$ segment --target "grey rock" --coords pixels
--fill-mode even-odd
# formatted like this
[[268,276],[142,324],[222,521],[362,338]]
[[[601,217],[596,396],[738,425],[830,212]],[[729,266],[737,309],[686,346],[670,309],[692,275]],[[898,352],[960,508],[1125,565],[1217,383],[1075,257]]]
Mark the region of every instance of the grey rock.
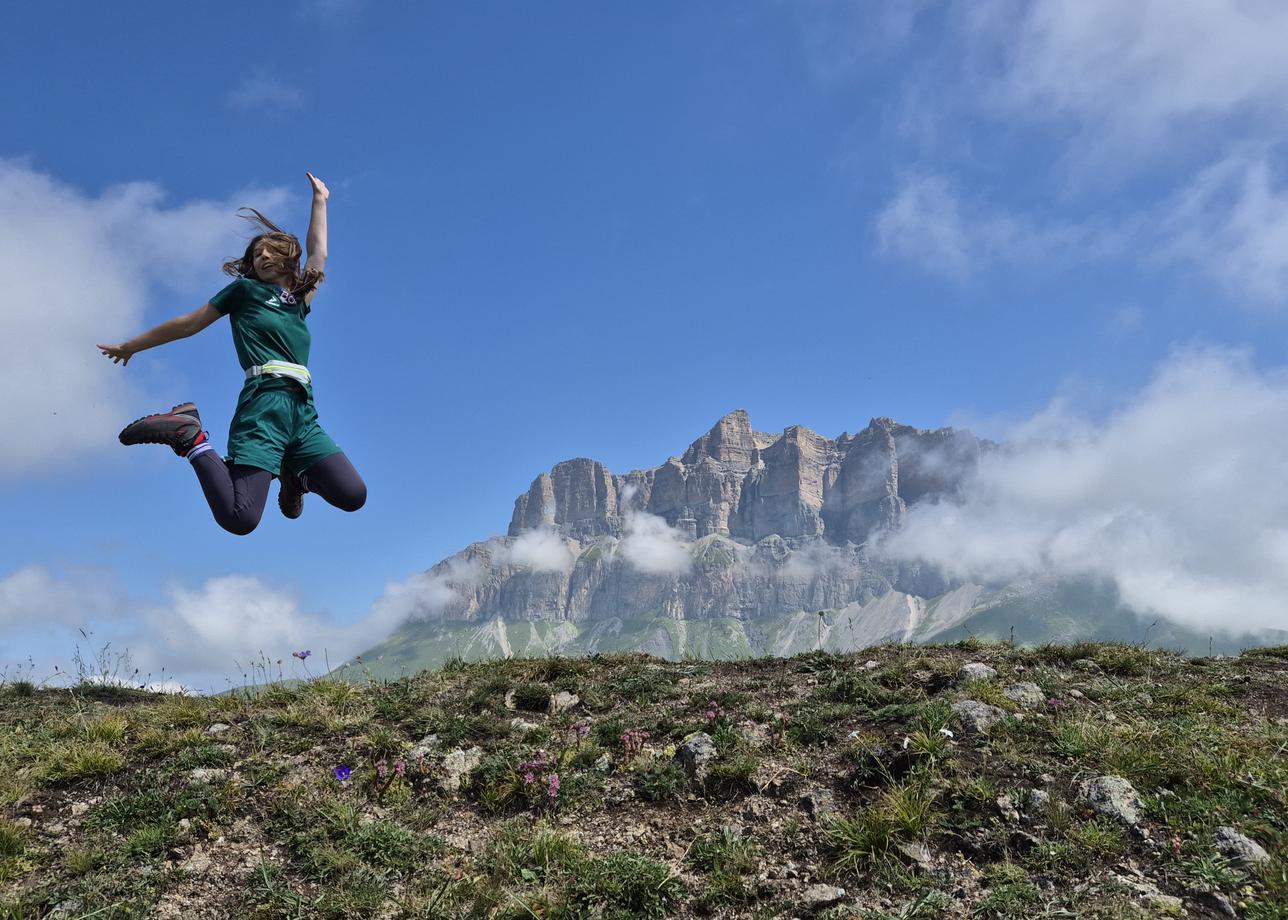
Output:
[[230,774],[229,770],[218,768],[195,768],[188,773],[188,777],[191,782],[199,784],[213,784],[227,780]]
[[952,709],[959,722],[968,734],[987,734],[993,725],[1005,718],[1006,713],[999,708],[974,700],[964,700],[953,704]]
[[428,734],[423,738],[408,752],[407,759],[409,763],[415,763],[436,753],[440,748],[440,742],[437,734]]
[[610,754],[605,752],[594,762],[593,766],[596,771],[602,773],[609,773],[612,767],[612,758]]
[[1038,708],[1044,705],[1046,701],[1046,695],[1037,684],[1030,682],[1020,682],[1006,688],[1003,692],[1006,697],[1021,706],[1028,709]]
[[1248,868],[1256,868],[1270,861],[1270,854],[1255,841],[1230,826],[1219,826],[1215,833],[1216,844],[1221,853]]
[[934,869],[934,861],[931,853],[924,843],[917,842],[904,842],[896,844],[897,850],[923,870],[930,871]]
[[210,725],[206,730],[208,734],[217,735],[228,730],[231,726],[227,723],[217,722]]
[[1110,818],[1130,827],[1136,827],[1141,822],[1141,803],[1138,793],[1129,781],[1119,776],[1105,775],[1086,780],[1080,784],[1079,792],[1081,799],[1099,815]]
[[1083,658],[1074,661],[1072,667],[1076,670],[1092,673],[1100,672],[1102,670],[1098,663],[1092,659]]
[[1190,895],[1199,903],[1208,907],[1219,915],[1232,918],[1238,918],[1238,913],[1233,903],[1223,894],[1217,891],[1206,891]]
[[980,681],[992,681],[998,677],[998,672],[986,663],[972,662],[963,665],[956,674],[958,683],[963,684]]
[[710,765],[716,756],[716,748],[713,739],[704,732],[698,732],[685,739],[676,749],[675,758],[692,778],[699,780],[705,779],[710,769]]
[[838,809],[834,794],[831,790],[823,789],[815,789],[802,794],[799,799],[800,805],[806,813],[817,820],[824,820],[837,813]]
[[179,866],[180,870],[194,874],[203,874],[208,871],[212,863],[210,856],[200,849],[197,849],[185,860]]
[[1016,807],[1012,798],[1009,794],[1004,794],[997,797],[996,803],[1003,818],[1009,822],[1014,823],[1018,823],[1020,819],[1020,815],[1019,811]]
[[800,897],[802,905],[813,911],[821,910],[839,903],[846,897],[846,889],[824,884],[813,884],[806,888]]
[[567,691],[559,691],[551,695],[548,706],[548,710],[551,715],[557,715],[573,708],[580,704],[580,699],[578,695]]
[[1026,814],[1036,814],[1044,812],[1050,809],[1051,805],[1051,797],[1049,793],[1044,790],[1038,789],[1029,789],[1026,793],[1026,804],[1024,810]]
[[467,749],[456,749],[450,752],[444,757],[439,778],[439,783],[442,789],[449,793],[455,793],[459,791],[465,776],[480,765],[483,751],[478,746]]
[[85,814],[89,809],[89,804],[85,802],[73,802],[70,807],[71,814],[74,816],[79,816]]
[[1184,902],[1181,898],[1160,893],[1146,896],[1143,900],[1146,906],[1154,912],[1155,916],[1168,917],[1179,917],[1184,915],[1185,911]]
[[541,728],[538,724],[527,721],[520,717],[515,717],[510,722],[511,729],[518,735],[522,737]]

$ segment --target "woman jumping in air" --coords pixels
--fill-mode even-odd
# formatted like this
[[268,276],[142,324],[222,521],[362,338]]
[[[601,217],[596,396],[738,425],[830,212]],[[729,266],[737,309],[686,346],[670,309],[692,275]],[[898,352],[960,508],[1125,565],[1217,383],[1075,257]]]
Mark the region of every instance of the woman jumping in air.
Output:
[[124,365],[137,352],[196,334],[224,315],[229,316],[236,353],[246,375],[230,430],[227,462],[216,454],[193,403],[183,403],[164,413],[146,416],[127,426],[119,435],[122,444],[164,443],[191,462],[217,523],[237,535],[250,534],[260,521],[273,477],[280,477],[279,506],[286,518],[300,517],[305,492],[314,492],[339,509],[356,512],[366,501],[367,487],[348,459],[318,423],[308,368],[310,334],[305,320],[323,273],[327,252],[327,186],[308,172],[313,191],[306,260],[302,271],[300,242],[253,209],[247,217],[264,231],[251,239],[242,258],[226,262],[223,269],[237,278],[196,311],[174,318],[122,344],[96,346],[114,362]]

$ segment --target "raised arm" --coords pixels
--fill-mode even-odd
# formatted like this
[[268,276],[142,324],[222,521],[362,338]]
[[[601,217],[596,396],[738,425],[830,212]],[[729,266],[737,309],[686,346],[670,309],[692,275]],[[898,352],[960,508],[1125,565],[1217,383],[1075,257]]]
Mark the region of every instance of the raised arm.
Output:
[[313,190],[310,221],[306,239],[306,250],[307,256],[305,270],[323,271],[327,257],[327,201],[330,193],[324,182],[310,173],[306,173]]
[[173,318],[123,343],[116,345],[97,345],[101,352],[115,363],[126,364],[135,353],[193,335],[209,326],[223,315],[208,302],[193,312]]

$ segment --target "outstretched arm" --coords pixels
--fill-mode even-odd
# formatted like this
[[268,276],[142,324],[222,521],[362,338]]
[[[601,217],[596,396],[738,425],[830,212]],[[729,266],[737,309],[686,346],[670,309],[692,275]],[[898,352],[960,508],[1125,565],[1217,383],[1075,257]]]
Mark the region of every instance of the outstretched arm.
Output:
[[208,303],[193,312],[173,318],[123,343],[116,345],[97,345],[103,354],[115,363],[126,364],[135,353],[193,335],[215,322],[222,314]]
[[327,201],[330,193],[324,182],[310,173],[306,173],[313,190],[310,222],[306,239],[307,260],[305,266],[306,270],[323,271],[327,257]]

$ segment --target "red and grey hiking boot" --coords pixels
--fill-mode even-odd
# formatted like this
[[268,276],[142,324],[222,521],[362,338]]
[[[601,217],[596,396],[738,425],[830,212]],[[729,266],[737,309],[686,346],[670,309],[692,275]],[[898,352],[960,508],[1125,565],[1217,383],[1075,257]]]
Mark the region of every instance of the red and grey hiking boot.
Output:
[[301,516],[303,509],[303,497],[307,490],[301,477],[297,474],[291,473],[283,469],[279,476],[279,487],[278,504],[281,512],[287,519],[295,519]]
[[197,408],[194,403],[188,402],[173,407],[169,412],[145,416],[129,424],[120,432],[119,439],[123,445],[148,444],[164,444],[170,446],[178,456],[184,457],[195,447],[206,440]]

